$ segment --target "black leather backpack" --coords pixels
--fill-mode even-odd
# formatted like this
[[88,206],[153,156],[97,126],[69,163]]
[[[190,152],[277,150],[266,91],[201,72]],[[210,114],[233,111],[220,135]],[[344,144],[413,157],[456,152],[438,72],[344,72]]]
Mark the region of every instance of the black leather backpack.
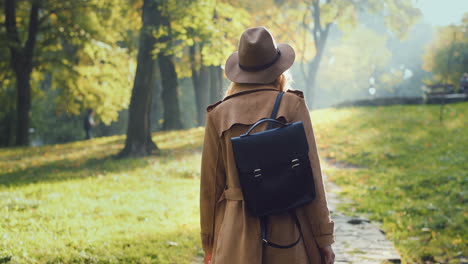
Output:
[[[275,120],[284,92],[279,92],[270,118],[261,119],[251,126],[246,133],[238,137],[231,138],[232,145],[242,191],[245,203],[248,210],[252,215],[260,217],[263,244],[277,248],[290,248],[296,245],[302,238],[302,230],[294,209],[302,206],[312,201],[315,197],[315,187],[308,152],[308,143],[302,121],[291,123],[285,123]],[[300,234],[298,239],[294,243],[287,245],[281,245],[268,241],[266,235],[267,215],[289,212],[293,217]],[[252,134],[253,129],[268,121],[267,130]],[[273,129],[273,124],[277,124],[281,126]]]

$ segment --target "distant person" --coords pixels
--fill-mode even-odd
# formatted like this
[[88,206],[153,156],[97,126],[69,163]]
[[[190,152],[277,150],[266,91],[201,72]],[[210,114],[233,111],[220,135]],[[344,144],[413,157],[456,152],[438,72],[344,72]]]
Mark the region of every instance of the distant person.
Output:
[[464,73],[461,78],[460,81],[460,93],[468,93],[468,73]]
[[[263,27],[247,29],[241,36],[238,52],[234,52],[227,60],[225,70],[227,78],[232,81],[224,100],[208,107],[201,170],[200,199],[200,215],[202,244],[205,255],[205,264],[334,264],[334,255],[331,245],[334,241],[333,223],[330,219],[316,145],[309,112],[302,92],[294,90],[287,90],[287,78],[283,73],[291,67],[295,58],[295,52],[289,44],[277,44],[268,30]],[[310,167],[312,167],[317,196],[313,201],[295,209],[296,221],[286,212],[268,216],[268,229],[265,224],[260,229],[260,220],[248,211],[243,196],[231,146],[230,139],[245,133],[250,126],[258,120],[269,116],[277,96],[280,91],[285,91],[278,115],[290,122],[303,121],[309,144]],[[276,248],[262,240],[267,234],[277,243],[284,245],[295,241],[288,249]],[[314,188],[312,185],[304,188]],[[297,226],[302,226],[301,232]]]
[[83,121],[83,125],[85,130],[86,136],[85,140],[91,139],[92,135],[92,127],[96,125],[93,118],[94,116],[94,110],[92,109],[88,109],[85,116]]

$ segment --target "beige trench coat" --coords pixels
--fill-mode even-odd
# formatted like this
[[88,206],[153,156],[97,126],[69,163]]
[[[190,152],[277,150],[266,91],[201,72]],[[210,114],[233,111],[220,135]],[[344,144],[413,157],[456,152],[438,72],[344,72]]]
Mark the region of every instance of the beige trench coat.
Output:
[[[308,109],[303,98],[302,91],[289,90],[284,95],[277,115],[289,122],[303,121],[306,132],[310,150],[309,155],[316,187],[316,199],[308,205],[296,209],[296,213],[301,223],[304,236],[302,241],[294,247],[289,249],[277,249],[270,247],[264,247],[261,242],[260,225],[258,218],[252,216],[246,210],[241,191],[234,158],[231,147],[230,138],[246,132],[249,126],[262,118],[266,118],[270,116],[278,92],[270,90],[238,95],[217,103],[208,107],[203,151],[202,158],[200,200],[202,245],[205,252],[212,252],[212,264],[320,264],[320,248],[330,245],[334,242],[333,229],[333,223],[329,216],[315,139]],[[298,232],[290,214],[279,215],[269,216],[267,235],[270,240],[279,244],[285,244],[292,243],[298,237]],[[236,93],[248,89],[274,89],[274,86],[261,85],[248,88],[240,88]],[[259,127],[257,131],[265,130],[266,123]]]

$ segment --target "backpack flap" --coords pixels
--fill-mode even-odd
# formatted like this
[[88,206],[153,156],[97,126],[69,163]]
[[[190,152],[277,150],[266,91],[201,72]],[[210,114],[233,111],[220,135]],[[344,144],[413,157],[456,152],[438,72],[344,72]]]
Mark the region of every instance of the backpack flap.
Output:
[[287,124],[283,127],[272,129],[257,133],[231,138],[232,145],[240,182],[245,202],[248,209],[254,216],[263,216],[268,214],[284,212],[306,204],[315,198],[315,188],[308,152],[308,144],[302,121],[291,124]]

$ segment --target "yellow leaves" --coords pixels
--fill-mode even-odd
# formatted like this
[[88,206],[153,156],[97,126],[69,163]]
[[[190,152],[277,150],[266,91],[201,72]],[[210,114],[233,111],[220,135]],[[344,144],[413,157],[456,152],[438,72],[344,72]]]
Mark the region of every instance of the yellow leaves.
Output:
[[381,8],[382,8],[383,13],[389,14],[384,17],[387,28],[397,34],[401,38],[406,36],[411,25],[421,17],[421,11],[417,8],[413,7],[412,3],[410,1],[394,0],[387,0]]
[[431,43],[426,48],[423,58],[423,69],[434,73],[435,77],[433,81],[438,82],[442,81],[457,84],[460,77],[464,70],[463,57],[468,56],[466,52],[468,45],[468,39],[466,29],[468,23],[465,22],[460,25],[453,25],[439,28],[435,37]]
[[79,73],[79,78],[73,82],[69,83],[71,97],[66,105],[66,109],[72,113],[79,114],[83,108],[94,108],[98,117],[107,125],[118,118],[118,111],[128,106],[135,65],[133,58],[129,56],[126,50],[119,47],[110,45],[99,41],[94,41],[85,45],[80,54],[82,58],[85,58],[83,63],[75,67],[76,72]]
[[54,13],[53,13],[49,15],[49,19],[50,18],[52,23],[56,23],[57,19],[57,15]]
[[347,1],[341,1],[335,4],[339,7],[334,8],[337,10],[336,14],[333,14],[333,17],[329,18],[332,20],[326,22],[330,23],[335,22],[341,30],[346,32],[352,30],[356,27],[358,23],[356,7],[349,2]]
[[456,246],[457,245],[461,244],[463,241],[461,238],[457,238],[455,239],[454,239],[451,241],[452,245]]

